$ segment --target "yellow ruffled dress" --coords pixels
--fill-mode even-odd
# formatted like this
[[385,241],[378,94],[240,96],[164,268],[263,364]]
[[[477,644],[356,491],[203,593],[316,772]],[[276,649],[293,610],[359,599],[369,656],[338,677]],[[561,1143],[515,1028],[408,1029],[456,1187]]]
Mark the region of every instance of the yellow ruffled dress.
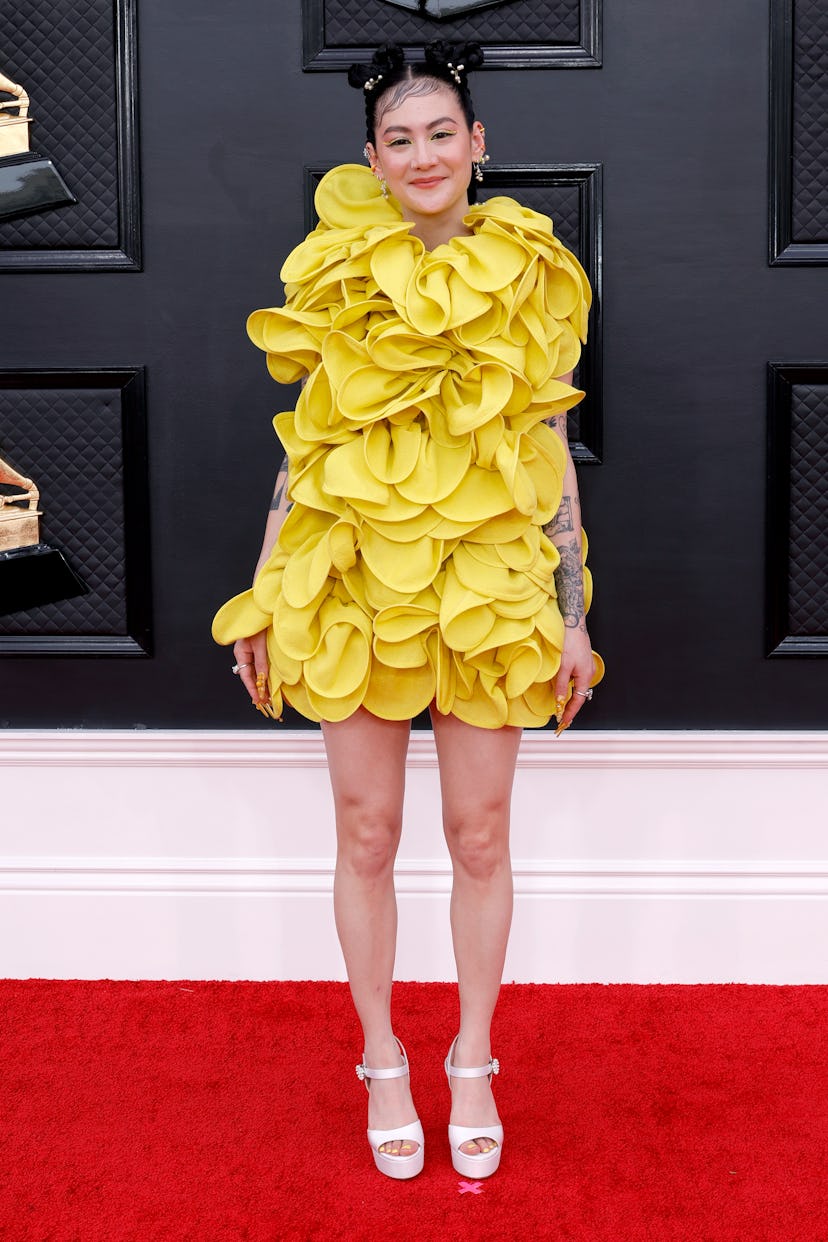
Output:
[[[470,208],[464,222],[472,232],[428,251],[366,168],[346,164],[326,174],[316,192],[319,225],[289,256],[282,271],[286,306],[255,311],[248,321],[249,336],[267,355],[268,370],[282,384],[309,376],[295,409],[277,415],[273,424],[287,455],[291,507],[273,551],[251,589],[225,603],[213,621],[213,637],[223,645],[267,629],[272,704],[280,714],[283,698],[310,720],[341,721],[362,706],[380,718],[409,719],[435,701],[438,710],[484,728],[545,725],[556,711],[553,685],[565,636],[553,577],[559,554],[542,530],[559,508],[566,454],[560,438],[543,420],[576,406],[585,394],[556,378],[575,367],[586,335],[591,289],[578,260],[554,237],[550,220],[504,196]],[[585,566],[585,596],[589,605],[592,581]]]

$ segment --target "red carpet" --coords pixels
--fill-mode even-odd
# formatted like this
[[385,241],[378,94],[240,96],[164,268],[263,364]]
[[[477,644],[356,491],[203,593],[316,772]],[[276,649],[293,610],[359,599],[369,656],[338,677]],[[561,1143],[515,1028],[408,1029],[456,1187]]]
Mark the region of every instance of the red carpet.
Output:
[[374,1170],[364,1133],[367,1095],[353,1072],[361,1048],[345,985],[324,983],[145,982],[1,981],[0,1238],[14,1242],[268,1242],[317,1239],[438,1240],[574,1239],[586,1242],[726,1242],[827,1242],[828,1232],[828,987],[684,986],[506,986],[496,1020],[494,1051],[503,1066],[496,1090],[507,1133],[502,1166],[493,1179],[463,1193],[449,1160],[445,1135],[449,1096],[440,1064],[455,1027],[455,989],[443,984],[397,984],[394,1021],[412,1059],[414,1091],[426,1132],[426,1170],[412,1182],[392,1183]]

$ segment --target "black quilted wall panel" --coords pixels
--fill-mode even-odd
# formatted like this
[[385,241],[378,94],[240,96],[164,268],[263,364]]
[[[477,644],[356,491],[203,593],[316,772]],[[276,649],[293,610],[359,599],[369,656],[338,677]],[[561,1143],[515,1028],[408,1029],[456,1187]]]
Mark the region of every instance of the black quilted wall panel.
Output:
[[405,10],[381,0],[327,0],[325,7],[325,31],[330,44],[336,46],[356,46],[392,40],[407,44],[418,44],[431,38],[472,39],[487,43],[572,44],[577,42],[580,31],[580,0],[506,0],[480,12],[452,19],[435,19]]
[[[0,617],[0,651],[141,653],[146,647],[148,588],[145,571],[148,526],[140,506],[140,493],[146,487],[143,426],[140,373],[42,373],[0,372],[0,455],[18,471],[33,478],[40,492],[41,540],[58,548],[89,589],[87,595]],[[128,559],[128,541],[136,555]],[[137,596],[131,608],[130,589]],[[128,515],[134,528],[127,530]],[[133,389],[125,401],[125,389]]]
[[771,0],[770,233],[770,260],[771,264],[828,264],[828,149],[825,142],[828,131],[828,9],[823,0]]
[[798,241],[828,243],[828,147],[825,142],[828,131],[828,7],[823,0],[795,0],[794,11],[793,132],[793,177],[792,196],[793,238]]
[[54,161],[79,203],[0,224],[0,266],[53,268],[128,267],[137,264],[138,190],[133,108],[134,0],[52,0],[48,3],[21,4],[0,0],[0,68],[9,78],[22,84],[30,95],[30,146]]
[[796,634],[825,636],[828,655],[828,374],[825,384],[794,384],[792,391],[791,420],[791,471],[789,608],[791,631]]
[[[584,401],[569,414],[568,429],[573,459],[580,463],[596,463],[601,460],[602,444],[602,288],[602,170],[600,166],[550,166],[525,168],[487,166],[478,193],[478,202],[499,194],[514,197],[524,205],[550,217],[556,235],[578,258],[587,273],[593,292],[589,337],[573,381],[587,393]],[[313,206],[313,192],[326,169],[318,167],[306,169],[306,223],[309,230],[318,222]]]
[[770,484],[768,524],[770,652],[775,655],[806,654],[828,656],[828,366],[814,367],[777,365],[770,368],[769,480]]
[[384,0],[304,0],[305,26],[305,66],[310,69],[341,68],[364,55],[366,49],[388,41],[410,46],[417,46],[437,38],[453,40],[476,40],[485,46],[488,64],[574,65],[593,66],[599,63],[599,0],[495,0],[478,10],[453,17],[440,17],[419,13]]

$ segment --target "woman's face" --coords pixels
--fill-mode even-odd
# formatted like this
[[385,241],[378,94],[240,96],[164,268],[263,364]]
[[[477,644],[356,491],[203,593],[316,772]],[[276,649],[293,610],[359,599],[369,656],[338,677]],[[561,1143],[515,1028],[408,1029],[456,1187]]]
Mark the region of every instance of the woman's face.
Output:
[[450,87],[429,79],[417,79],[390,93],[387,102],[380,99],[375,123],[376,145],[367,147],[373,169],[381,174],[408,219],[428,218],[432,224],[439,216],[458,223],[468,209],[467,191],[471,175],[471,162],[481,157],[485,149],[483,128],[477,120],[469,129],[456,95]]

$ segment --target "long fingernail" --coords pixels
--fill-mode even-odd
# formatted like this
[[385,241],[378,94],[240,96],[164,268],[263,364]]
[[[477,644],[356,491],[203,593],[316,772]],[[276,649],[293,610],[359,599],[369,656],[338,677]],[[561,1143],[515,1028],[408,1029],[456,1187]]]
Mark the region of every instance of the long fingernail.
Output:
[[555,736],[558,737],[567,729],[570,727],[570,722],[568,721],[564,723],[560,723],[558,727],[555,732]]

